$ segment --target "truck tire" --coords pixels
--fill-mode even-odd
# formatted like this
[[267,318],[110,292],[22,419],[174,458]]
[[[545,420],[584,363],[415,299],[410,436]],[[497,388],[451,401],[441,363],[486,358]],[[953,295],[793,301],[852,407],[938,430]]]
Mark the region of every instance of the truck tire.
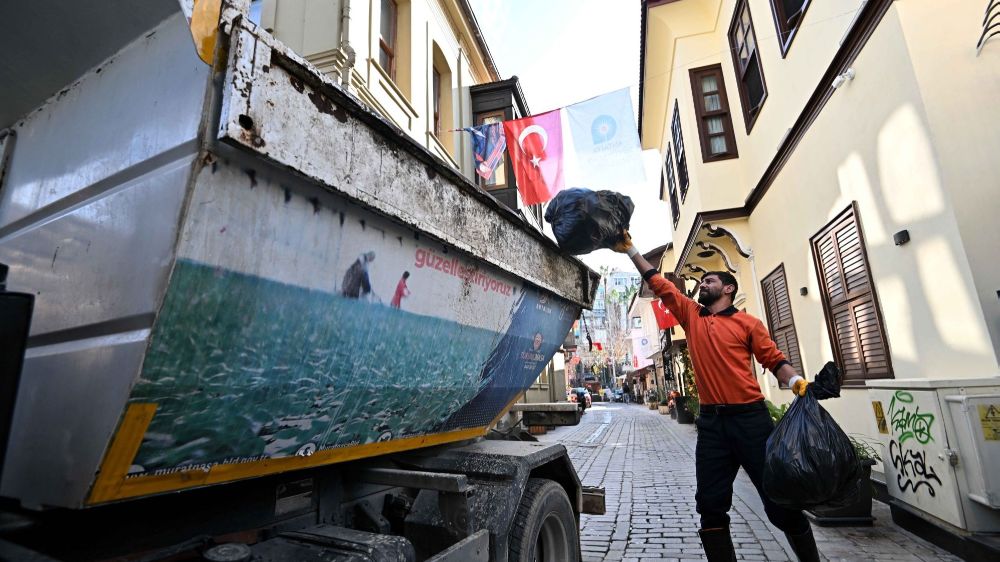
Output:
[[563,488],[555,481],[539,478],[530,478],[514,518],[508,541],[508,562],[578,562],[580,558],[578,525],[569,499]]

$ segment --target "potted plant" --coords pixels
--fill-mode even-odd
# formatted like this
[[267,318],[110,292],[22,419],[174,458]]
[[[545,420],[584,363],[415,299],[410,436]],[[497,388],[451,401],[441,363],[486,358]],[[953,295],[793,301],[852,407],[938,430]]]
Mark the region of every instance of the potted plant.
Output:
[[862,483],[860,492],[854,502],[843,507],[831,508],[819,506],[806,510],[807,515],[811,521],[821,526],[872,526],[874,519],[871,514],[874,489],[871,480],[871,471],[873,464],[883,461],[875,448],[863,439],[850,435],[849,436],[862,470]]
[[677,413],[676,419],[679,424],[690,424],[694,423],[696,415],[691,411],[691,407],[693,404],[697,408],[697,402],[692,400],[690,396],[678,396],[675,400],[675,405]]
[[765,400],[765,404],[767,408],[772,421],[776,425],[778,423],[788,410],[789,404],[784,404],[779,407],[774,405],[773,403],[768,400]]
[[668,408],[671,418],[677,420],[677,415],[676,398],[681,395],[676,391],[671,391],[668,395]]
[[675,397],[675,408],[677,412],[676,421],[681,424],[693,424],[699,412],[699,399],[697,387],[695,383],[695,375],[688,349],[685,347],[681,349],[680,357],[683,370],[682,380],[684,384],[684,389],[685,394]]
[[660,389],[657,389],[658,401],[658,410],[661,415],[668,415],[670,412],[669,405],[669,401],[666,394]]

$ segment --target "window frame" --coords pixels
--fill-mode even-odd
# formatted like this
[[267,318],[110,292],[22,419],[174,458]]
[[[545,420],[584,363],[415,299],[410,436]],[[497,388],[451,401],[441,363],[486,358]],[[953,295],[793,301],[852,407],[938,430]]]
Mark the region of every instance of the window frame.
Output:
[[773,18],[775,24],[778,42],[782,58],[784,58],[789,50],[792,42],[801,26],[805,14],[812,2],[811,0],[804,0],[795,25],[791,27],[787,27],[787,16],[784,11],[784,7],[781,0],[770,0]]
[[[688,70],[691,84],[698,131],[704,163],[714,162],[738,157],[738,149],[736,144],[729,103],[721,66],[719,63]],[[714,76],[718,87],[716,93],[720,99],[720,110],[709,111],[704,108],[704,98],[707,94],[703,90],[701,86],[703,77]],[[725,139],[727,151],[717,154],[711,154],[711,138],[722,135]],[[723,123],[723,133],[708,133],[707,120],[721,116]]]
[[673,115],[671,121],[671,137],[674,144],[674,153],[677,170],[677,181],[680,194],[680,201],[683,205],[690,183],[690,178],[686,160],[686,151],[683,140],[682,126],[680,121],[679,104],[679,100],[675,99],[675,103]]
[[[894,379],[890,345],[885,329],[885,324],[872,274],[867,247],[856,200],[812,236],[810,241],[824,315],[832,350],[837,363],[842,370],[842,386],[864,387],[866,380]],[[847,377],[847,366],[835,323],[837,314],[847,310],[853,313],[853,309],[869,302],[873,309],[874,322],[884,353],[886,366],[884,375],[869,376],[860,333],[856,320],[851,320],[851,326],[858,339],[857,344],[861,367],[861,376]],[[840,231],[849,220],[853,221],[860,247],[860,257],[864,267],[868,290],[851,292],[848,282],[849,277],[844,271],[843,262],[841,258],[839,241],[834,249],[837,257],[843,295],[835,301],[831,298],[824,270],[821,246],[824,240]]]
[[383,53],[387,55],[388,68],[383,68],[387,75],[394,81],[396,80],[396,45],[398,34],[398,18],[399,6],[395,0],[383,0],[392,5],[391,20],[391,31],[390,44],[382,35],[382,22],[385,17],[385,13],[380,13],[379,38],[379,63],[382,67],[381,56]]
[[441,73],[436,66],[432,66],[432,100],[433,126],[432,128],[434,136],[441,137],[441,105],[442,85],[441,81],[442,77]]
[[[676,181],[673,168],[673,155],[670,144],[668,143],[664,158],[664,168],[665,172],[661,177],[661,199],[670,202],[672,223],[673,229],[676,230],[679,222],[679,207],[677,195]],[[668,199],[664,199],[664,181],[666,181]]]
[[[748,0],[737,0],[731,23],[727,32],[727,39],[729,43],[730,51],[733,60],[734,70],[746,127],[746,134],[750,133],[768,97],[768,92],[761,59],[758,42]],[[741,66],[738,47],[735,43],[735,30],[740,21],[740,16],[744,10],[746,11],[749,24],[746,31],[753,37],[754,48],[752,53],[748,53],[746,69]],[[760,81],[763,94],[760,101],[754,108],[750,108],[750,104],[747,89],[744,83],[746,76],[746,72],[751,66],[750,62],[755,56],[760,75]],[[750,110],[754,109],[752,115]]]

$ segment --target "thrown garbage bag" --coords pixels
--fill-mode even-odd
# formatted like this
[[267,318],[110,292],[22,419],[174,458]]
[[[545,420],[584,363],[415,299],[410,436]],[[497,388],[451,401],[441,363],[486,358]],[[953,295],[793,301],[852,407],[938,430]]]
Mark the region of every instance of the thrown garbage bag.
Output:
[[634,205],[629,197],[612,191],[595,191],[579,188],[574,188],[561,191],[549,202],[544,219],[552,225],[553,232],[560,247],[573,255],[585,254],[601,248],[609,248],[621,240],[622,231],[628,229]]
[[840,396],[839,371],[832,362],[826,364],[813,383],[808,386],[804,396],[796,398],[767,441],[763,485],[765,493],[778,505],[795,508],[806,508],[821,505],[834,507],[848,504],[860,493],[863,473],[850,439],[817,400]]

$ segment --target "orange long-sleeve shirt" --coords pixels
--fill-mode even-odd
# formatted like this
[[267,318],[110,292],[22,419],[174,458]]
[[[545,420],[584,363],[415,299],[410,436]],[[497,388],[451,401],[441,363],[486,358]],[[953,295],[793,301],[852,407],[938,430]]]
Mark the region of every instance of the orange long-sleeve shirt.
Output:
[[751,353],[766,368],[774,372],[788,361],[776,346],[760,320],[731,306],[716,314],[684,295],[669,281],[652,269],[644,277],[653,291],[676,317],[686,334],[688,347],[695,373],[695,380],[701,404],[742,404],[765,399],[751,367]]

